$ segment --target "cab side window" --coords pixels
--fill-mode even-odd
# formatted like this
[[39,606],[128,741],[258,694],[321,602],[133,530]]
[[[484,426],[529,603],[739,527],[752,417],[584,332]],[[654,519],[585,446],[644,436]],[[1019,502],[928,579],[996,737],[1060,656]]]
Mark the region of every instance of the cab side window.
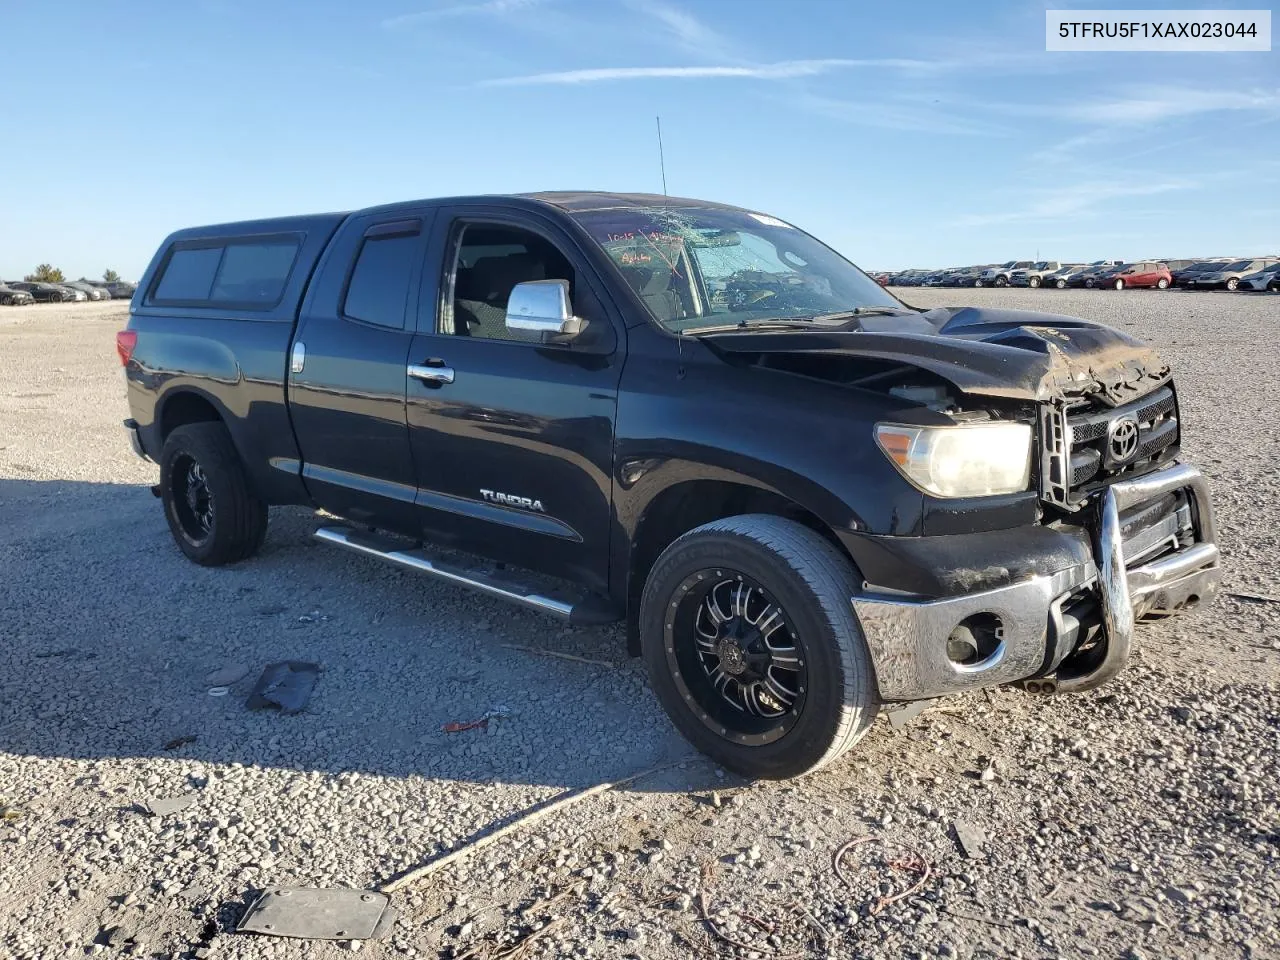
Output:
[[413,269],[420,254],[420,224],[417,220],[403,223],[380,224],[367,231],[359,249],[343,301],[342,314],[345,318],[394,329],[404,329],[406,306]]
[[[464,225],[456,241],[451,281],[439,321],[439,333],[516,342],[542,343],[542,335],[531,331],[508,330],[505,323],[506,307],[512,288],[522,282],[562,278],[570,283],[570,298],[576,293],[575,272],[567,258],[550,242],[536,233],[512,226],[473,223]],[[581,314],[578,301],[574,299],[575,310]]]

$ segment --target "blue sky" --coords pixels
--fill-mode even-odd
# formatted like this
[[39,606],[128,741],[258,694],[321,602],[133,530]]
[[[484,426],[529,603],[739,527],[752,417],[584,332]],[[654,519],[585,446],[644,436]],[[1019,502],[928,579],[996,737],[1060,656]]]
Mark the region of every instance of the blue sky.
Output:
[[725,201],[779,215],[813,232],[866,268],[966,264],[1036,256],[1069,260],[1280,251],[1280,54],[1045,53],[1044,9],[1065,3],[843,2],[816,0],[392,0],[376,2],[9,0],[0,81],[8,109],[0,158],[0,277],[12,278],[50,261],[76,277],[109,267],[136,278],[166,232],[191,224],[357,207],[415,197],[564,188],[660,191],[654,116],[662,116],[669,192]]

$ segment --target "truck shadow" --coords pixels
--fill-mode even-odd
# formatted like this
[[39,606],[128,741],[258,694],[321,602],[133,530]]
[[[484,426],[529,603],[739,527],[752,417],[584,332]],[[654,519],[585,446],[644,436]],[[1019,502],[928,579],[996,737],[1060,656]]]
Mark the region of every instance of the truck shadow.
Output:
[[[621,628],[573,628],[485,597],[318,544],[309,537],[317,522],[306,509],[274,510],[266,545],[257,557],[235,566],[208,570],[187,561],[173,545],[158,502],[143,485],[0,479],[0,616],[6,637],[0,649],[0,751],[18,756],[82,759],[153,757],[317,771],[563,786],[589,785],[692,753],[653,700],[640,663],[627,657]],[[321,675],[305,711],[295,715],[249,710],[244,701],[267,663],[298,659],[319,664]],[[636,789],[691,789],[720,783],[710,764],[698,761]],[[211,695],[205,677],[229,665],[247,671],[223,696]],[[512,648],[509,644],[604,661],[586,664]],[[484,726],[450,734],[444,725],[473,721],[498,714]]]

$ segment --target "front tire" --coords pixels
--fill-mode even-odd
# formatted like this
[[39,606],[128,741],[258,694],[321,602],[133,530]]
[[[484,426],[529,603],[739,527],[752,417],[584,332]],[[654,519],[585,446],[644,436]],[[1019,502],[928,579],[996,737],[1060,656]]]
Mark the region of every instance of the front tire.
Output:
[[723,766],[749,778],[784,779],[799,776],[831,763],[861,739],[878,713],[879,701],[872,662],[850,600],[861,584],[852,565],[831,543],[805,526],[778,516],[751,514],[711,522],[682,535],[659,556],[646,581],[639,614],[642,650],[654,692],[680,732],[698,749]]
[[1239,280],[1233,277],[1228,279],[1225,284],[1226,290],[1233,292],[1239,287]]
[[257,551],[265,538],[268,520],[266,504],[251,492],[246,473],[229,433],[223,424],[206,422],[185,425],[174,429],[165,442],[160,459],[160,486],[165,515],[175,542],[188,558],[203,566],[218,566],[246,559]]
[[1055,283],[1056,288],[1060,290],[1066,288],[1067,282],[1063,279],[1057,279]]
[[1002,276],[998,276],[993,283],[997,287],[1004,287],[1008,285],[1008,279]]
[[1125,290],[1125,281],[1122,279],[1116,279],[1114,282],[1114,288],[1118,291]]
[[1032,288],[1038,288],[1041,286],[1041,282],[1040,278],[1036,277],[1031,277],[1028,281],[1028,285]]

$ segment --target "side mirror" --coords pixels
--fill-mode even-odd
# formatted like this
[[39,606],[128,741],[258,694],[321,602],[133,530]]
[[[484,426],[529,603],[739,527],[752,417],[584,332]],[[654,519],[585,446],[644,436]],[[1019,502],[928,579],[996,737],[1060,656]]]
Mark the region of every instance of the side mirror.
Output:
[[585,326],[585,321],[573,315],[569,294],[569,282],[561,279],[521,282],[514,286],[509,296],[505,319],[507,329],[542,333],[560,336],[577,336]]

